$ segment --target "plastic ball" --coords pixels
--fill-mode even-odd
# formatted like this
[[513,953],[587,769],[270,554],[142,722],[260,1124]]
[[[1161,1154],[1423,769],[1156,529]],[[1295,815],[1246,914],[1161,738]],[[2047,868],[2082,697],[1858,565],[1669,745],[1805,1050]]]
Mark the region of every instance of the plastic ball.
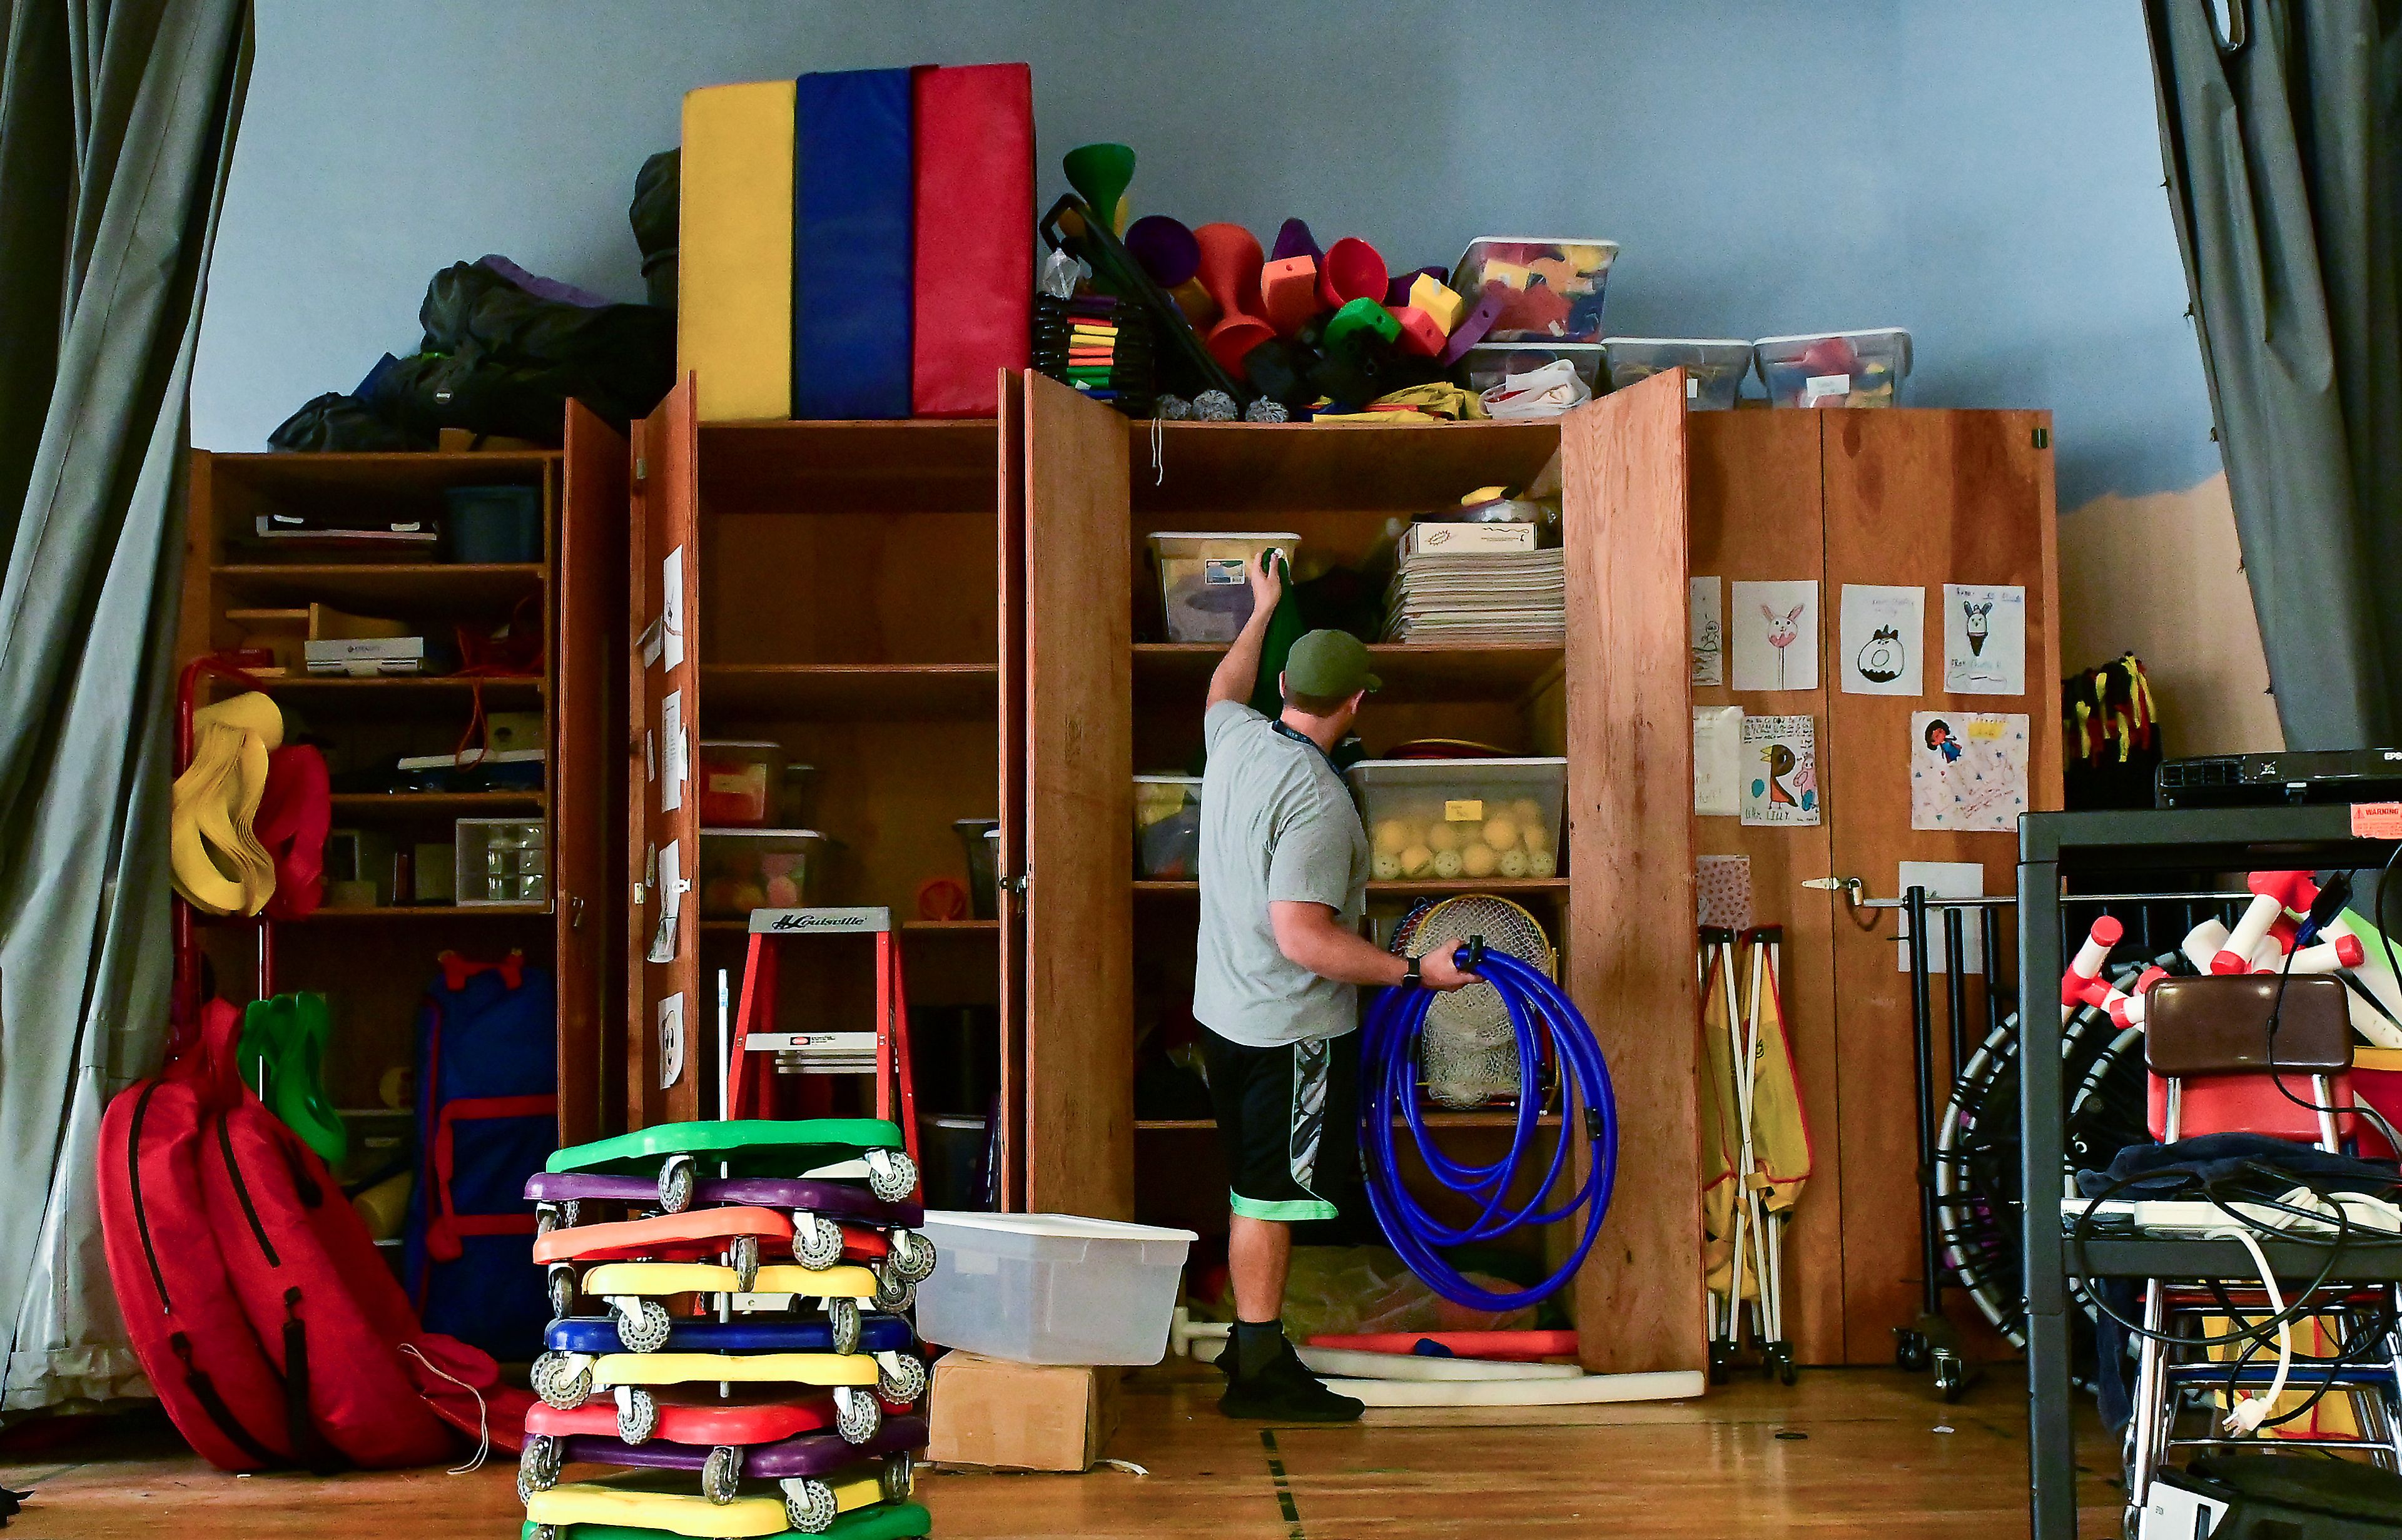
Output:
[[1508,852],[1517,847],[1521,838],[1519,824],[1506,817],[1498,817],[1486,821],[1483,832],[1484,841],[1498,852]]
[[766,906],[774,908],[794,908],[801,906],[799,884],[789,875],[776,875],[768,878],[764,887]]
[[1463,867],[1462,856],[1455,849],[1445,849],[1435,853],[1431,864],[1433,874],[1440,878],[1450,878],[1459,875]]
[[1485,877],[1494,873],[1498,864],[1498,856],[1488,845],[1478,843],[1468,846],[1461,855],[1461,868],[1467,876],[1478,878]]
[[1424,842],[1428,848],[1439,854],[1456,851],[1459,845],[1459,830],[1453,824],[1446,822],[1434,822],[1426,831]]
[[1415,842],[1416,830],[1414,824],[1400,818],[1386,818],[1378,821],[1374,832],[1374,846],[1377,852],[1396,855]]
[[1548,830],[1539,822],[1530,822],[1520,825],[1521,841],[1525,848],[1530,852],[1550,849],[1552,842]]
[[1403,876],[1413,878],[1422,876],[1430,869],[1434,855],[1425,845],[1415,845],[1402,852],[1399,858]]
[[1531,798],[1520,798],[1512,803],[1508,810],[1509,814],[1523,826],[1539,825],[1544,821],[1544,811],[1540,804]]
[[1529,875],[1530,864],[1526,852],[1517,849],[1504,851],[1498,858],[1498,868],[1500,875],[1510,878],[1524,877]]
[[769,906],[767,889],[758,882],[741,881],[733,884],[728,907],[745,912],[754,909]]
[[1388,881],[1399,878],[1402,873],[1402,860],[1398,853],[1379,852],[1372,859],[1372,873],[1376,880]]
[[1556,857],[1552,851],[1547,849],[1526,852],[1527,874],[1532,877],[1546,878],[1553,876],[1556,871]]

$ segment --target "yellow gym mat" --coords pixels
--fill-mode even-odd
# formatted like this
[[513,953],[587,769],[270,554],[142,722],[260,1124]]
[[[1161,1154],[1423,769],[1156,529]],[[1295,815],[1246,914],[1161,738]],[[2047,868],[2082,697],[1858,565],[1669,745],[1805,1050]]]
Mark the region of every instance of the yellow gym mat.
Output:
[[794,259],[795,82],[785,80],[711,87],[689,91],[683,99],[680,188],[678,374],[697,375],[698,420],[787,419],[791,416]]

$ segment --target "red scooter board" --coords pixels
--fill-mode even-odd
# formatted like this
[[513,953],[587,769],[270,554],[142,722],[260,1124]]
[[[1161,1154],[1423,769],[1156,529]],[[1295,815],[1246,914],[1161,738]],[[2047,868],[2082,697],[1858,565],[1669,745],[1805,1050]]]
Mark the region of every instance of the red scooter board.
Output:
[[702,1260],[719,1258],[741,1239],[761,1242],[761,1248],[789,1251],[794,1228],[789,1216],[762,1207],[739,1206],[694,1209],[621,1222],[592,1224],[549,1231],[535,1239],[531,1258],[537,1263],[614,1260]]
[[1577,1352],[1577,1333],[1572,1330],[1442,1331],[1416,1333],[1321,1334],[1309,1338],[1309,1346],[1402,1354],[1416,1354],[1420,1342],[1431,1342],[1454,1356],[1524,1361],[1574,1355]]

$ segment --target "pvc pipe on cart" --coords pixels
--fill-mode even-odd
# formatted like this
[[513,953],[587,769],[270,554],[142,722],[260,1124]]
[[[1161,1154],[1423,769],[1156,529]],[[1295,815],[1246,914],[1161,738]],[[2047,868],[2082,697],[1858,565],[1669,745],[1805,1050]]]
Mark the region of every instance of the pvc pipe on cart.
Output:
[[1418,1382],[1360,1379],[1328,1380],[1327,1388],[1374,1408],[1554,1406],[1607,1404],[1699,1397],[1706,1391],[1706,1374],[1699,1369],[1638,1373],[1585,1375],[1573,1379]]

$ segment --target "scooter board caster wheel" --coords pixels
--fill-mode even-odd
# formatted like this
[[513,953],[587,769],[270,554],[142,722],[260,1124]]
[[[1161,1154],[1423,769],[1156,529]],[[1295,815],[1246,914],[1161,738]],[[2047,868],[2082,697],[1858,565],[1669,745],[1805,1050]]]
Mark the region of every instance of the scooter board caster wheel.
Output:
[[1895,1328],[1896,1345],[1895,1360],[1898,1367],[1911,1372],[1921,1372],[1928,1368],[1931,1359],[1931,1350],[1926,1338],[1916,1331],[1907,1328]]
[[921,1232],[911,1230],[896,1230],[890,1232],[889,1260],[903,1281],[912,1284],[921,1282],[933,1272],[937,1259],[935,1247]]
[[831,1527],[839,1511],[834,1492],[826,1483],[811,1478],[788,1479],[782,1483],[787,1520],[792,1530],[805,1533],[821,1533]]
[[855,1386],[837,1386],[834,1391],[836,1411],[836,1431],[844,1441],[855,1445],[865,1444],[874,1438],[882,1423],[882,1408],[877,1397],[867,1390]]
[[916,1401],[926,1388],[927,1375],[923,1362],[913,1355],[898,1353],[877,1354],[879,1392],[886,1400],[904,1404]]
[[541,1435],[534,1435],[527,1437],[521,1450],[517,1486],[520,1505],[530,1501],[533,1493],[547,1490],[555,1484],[562,1464],[562,1448],[557,1439]]
[[581,1199],[568,1199],[561,1202],[559,1205],[562,1226],[566,1228],[575,1228],[580,1222]]
[[753,1234],[734,1237],[729,1247],[729,1264],[737,1273],[737,1292],[751,1293],[756,1282],[761,1262],[759,1238]]
[[829,1299],[823,1302],[828,1325],[832,1334],[832,1351],[839,1354],[849,1354],[857,1352],[863,1326],[862,1314],[858,1301],[851,1298]]
[[904,1451],[889,1457],[879,1474],[879,1485],[884,1500],[891,1502],[904,1501],[911,1496],[914,1487],[914,1461],[912,1455]]
[[547,1203],[536,1204],[536,1239],[540,1238],[561,1227],[559,1205]]
[[560,1540],[560,1532],[558,1526],[545,1523],[531,1526],[531,1540]]
[[649,1392],[639,1387],[620,1385],[616,1388],[618,1435],[623,1441],[630,1445],[646,1443],[656,1430],[659,1415],[657,1403]]
[[730,1446],[718,1446],[711,1450],[702,1468],[701,1482],[703,1492],[711,1503],[721,1506],[730,1503],[739,1492],[742,1469],[742,1450]]
[[696,1161],[689,1155],[679,1154],[670,1157],[659,1172],[657,1191],[661,1208],[670,1215],[683,1213],[690,1204],[697,1174]]
[[885,1148],[871,1148],[863,1152],[863,1158],[867,1167],[870,1189],[878,1198],[887,1202],[898,1202],[909,1196],[918,1188],[918,1175],[915,1162],[904,1151]]
[[553,1319],[562,1319],[571,1315],[577,1292],[575,1272],[572,1265],[561,1264],[550,1268],[546,1276],[547,1299]]
[[890,1267],[889,1260],[875,1270],[876,1286],[874,1301],[878,1309],[889,1313],[898,1313],[909,1310],[914,1302],[914,1284],[897,1275]]
[[571,1410],[585,1404],[592,1392],[592,1361],[587,1356],[546,1352],[538,1356],[531,1368],[531,1386],[544,1403],[562,1410]]
[[821,1216],[803,1211],[794,1213],[794,1253],[795,1260],[805,1267],[821,1269],[832,1267],[842,1259],[845,1238],[839,1225]]
[[616,1324],[616,1337],[626,1352],[637,1354],[649,1354],[662,1351],[669,1339],[673,1321],[663,1304],[653,1299],[621,1298],[610,1300]]

